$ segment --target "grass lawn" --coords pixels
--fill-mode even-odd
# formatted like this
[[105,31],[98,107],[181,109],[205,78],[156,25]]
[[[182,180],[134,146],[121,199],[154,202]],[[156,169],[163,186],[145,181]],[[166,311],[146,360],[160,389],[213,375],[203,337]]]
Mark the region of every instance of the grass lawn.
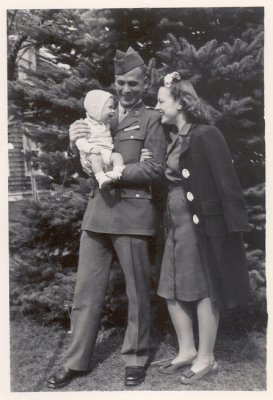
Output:
[[[56,391],[140,391],[144,390],[159,391],[252,391],[261,391],[266,390],[266,338],[264,332],[252,330],[241,332],[233,332],[225,333],[220,331],[215,351],[216,358],[219,365],[219,373],[190,386],[185,386],[179,383],[179,375],[165,376],[158,372],[158,367],[150,366],[147,372],[147,377],[144,383],[137,387],[129,389],[123,385],[124,375],[124,369],[120,354],[120,347],[122,343],[124,331],[113,329],[99,334],[92,372],[85,376],[78,377],[65,387]],[[65,349],[69,341],[69,334],[57,327],[44,327],[33,323],[28,320],[11,321],[11,392],[40,392],[53,391],[46,387],[45,382],[48,376],[62,364]],[[153,361],[164,359],[176,354],[176,342],[173,334],[160,334],[153,332],[152,338]]]

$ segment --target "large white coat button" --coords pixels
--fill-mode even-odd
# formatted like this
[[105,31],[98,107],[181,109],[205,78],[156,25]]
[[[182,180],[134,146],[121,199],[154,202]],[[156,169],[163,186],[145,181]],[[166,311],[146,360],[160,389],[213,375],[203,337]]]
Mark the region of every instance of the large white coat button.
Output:
[[139,198],[141,196],[138,194],[136,194],[136,197]]
[[187,199],[190,201],[193,201],[194,197],[192,193],[191,192],[187,192],[186,197],[187,195]]
[[190,175],[190,173],[188,169],[184,168],[182,171],[182,174],[184,178],[188,178]]
[[193,220],[194,224],[198,224],[199,223],[199,219],[197,215],[195,213],[193,216]]
[[131,135],[130,138],[133,139],[134,137],[134,135]]

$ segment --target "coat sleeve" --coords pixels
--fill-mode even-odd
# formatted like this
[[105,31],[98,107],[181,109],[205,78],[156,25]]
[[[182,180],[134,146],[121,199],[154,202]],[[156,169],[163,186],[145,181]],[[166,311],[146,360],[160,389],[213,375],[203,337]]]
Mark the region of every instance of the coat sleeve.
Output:
[[222,204],[223,212],[228,232],[248,231],[249,227],[245,204],[240,183],[233,166],[231,155],[225,140],[218,128],[214,127],[209,127],[207,131],[202,134],[202,141],[204,150],[219,192],[220,199]]
[[151,159],[140,162],[129,164],[126,165],[124,170],[120,181],[121,183],[138,184],[146,183],[150,184],[156,182],[158,178],[162,177],[164,172],[164,165],[166,150],[166,139],[164,131],[159,119],[159,115],[157,113],[153,112],[149,118],[146,127],[146,133],[143,148],[149,149],[152,153],[152,157]]

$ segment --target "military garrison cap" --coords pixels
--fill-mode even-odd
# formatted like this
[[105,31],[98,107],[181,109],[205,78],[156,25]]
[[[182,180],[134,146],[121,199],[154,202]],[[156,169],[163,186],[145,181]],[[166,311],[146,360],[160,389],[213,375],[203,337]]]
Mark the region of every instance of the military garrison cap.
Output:
[[126,53],[119,50],[116,51],[116,54],[114,60],[115,74],[117,75],[121,75],[126,73],[132,70],[137,67],[144,65],[145,65],[144,61],[138,52],[137,52],[131,47],[129,47],[126,52]]

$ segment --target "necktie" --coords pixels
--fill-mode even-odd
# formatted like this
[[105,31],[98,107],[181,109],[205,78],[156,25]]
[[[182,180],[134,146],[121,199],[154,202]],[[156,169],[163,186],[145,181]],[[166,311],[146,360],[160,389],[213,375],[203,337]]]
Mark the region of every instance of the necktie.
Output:
[[121,122],[123,120],[127,113],[127,111],[124,107],[120,106],[119,109],[119,122]]

